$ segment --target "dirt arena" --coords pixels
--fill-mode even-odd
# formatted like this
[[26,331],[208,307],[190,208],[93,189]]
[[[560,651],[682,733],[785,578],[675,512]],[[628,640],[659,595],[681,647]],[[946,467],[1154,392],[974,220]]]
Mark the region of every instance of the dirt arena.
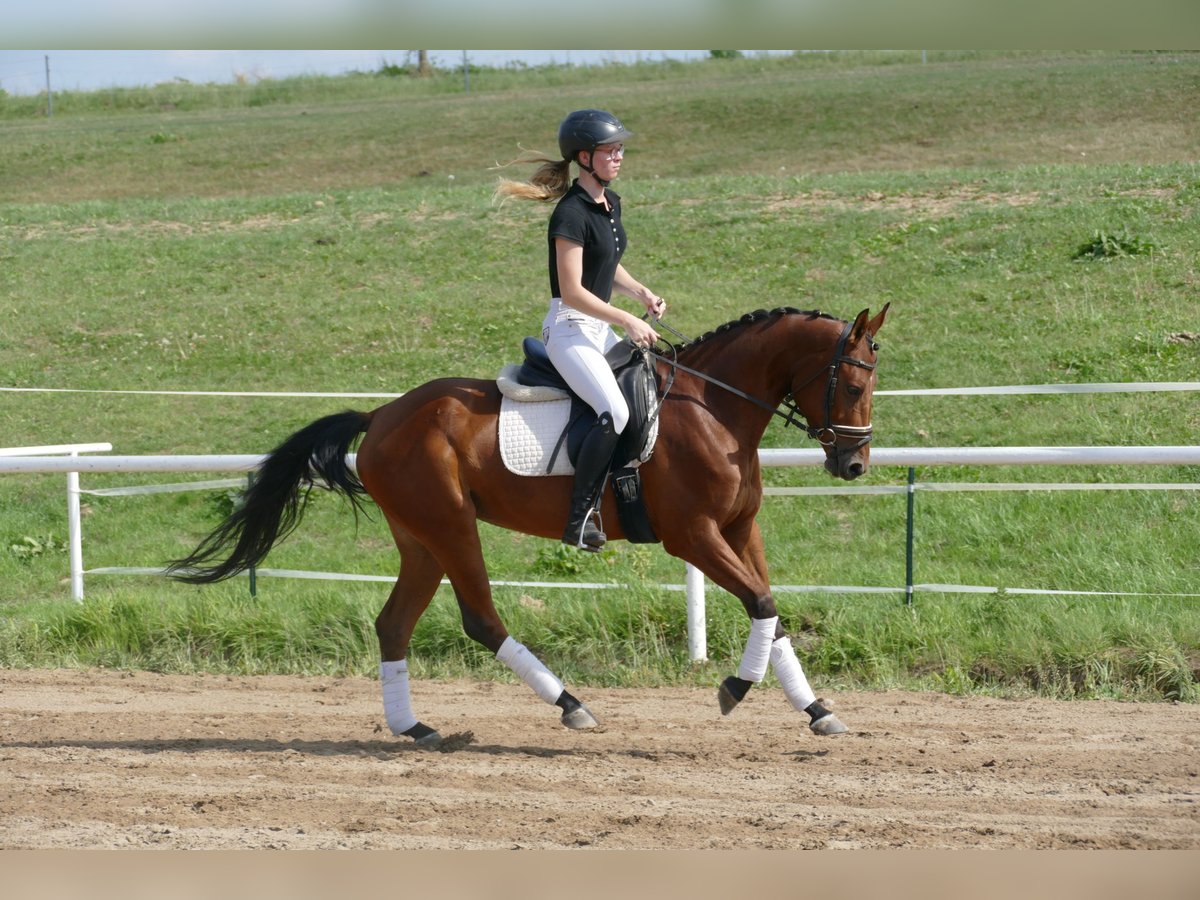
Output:
[[523,687],[471,682],[414,682],[414,706],[447,740],[439,751],[420,750],[392,738],[383,725],[377,682],[366,679],[184,676],[108,671],[0,670],[0,848],[543,848],[661,849],[758,848],[1200,848],[1200,710],[1189,705],[997,700],[899,692],[838,694],[830,698],[852,733],[832,738],[813,737],[777,689],[759,688],[727,719],[719,715],[713,689],[577,690],[603,724],[597,732],[575,733],[560,727],[555,711]]

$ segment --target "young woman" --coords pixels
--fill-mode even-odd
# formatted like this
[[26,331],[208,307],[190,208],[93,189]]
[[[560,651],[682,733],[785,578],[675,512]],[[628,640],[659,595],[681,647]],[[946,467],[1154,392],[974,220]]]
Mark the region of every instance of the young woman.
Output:
[[[571,503],[563,543],[593,552],[599,551],[607,538],[593,520],[616,444],[628,421],[629,410],[604,355],[619,339],[612,326],[620,327],[634,344],[647,348],[659,339],[650,323],[610,303],[613,290],[639,301],[654,318],[662,317],[667,303],[630,275],[620,262],[626,248],[626,235],[621,220],[621,198],[608,187],[619,176],[626,140],[633,136],[613,114],[601,110],[585,109],[570,113],[560,124],[558,136],[561,161],[535,156],[525,161],[543,163],[527,183],[502,179],[496,194],[557,203],[548,226],[550,303],[543,325],[543,337],[551,360],[568,385],[595,411],[597,418],[579,450]],[[578,165],[579,177],[570,181],[570,164]]]

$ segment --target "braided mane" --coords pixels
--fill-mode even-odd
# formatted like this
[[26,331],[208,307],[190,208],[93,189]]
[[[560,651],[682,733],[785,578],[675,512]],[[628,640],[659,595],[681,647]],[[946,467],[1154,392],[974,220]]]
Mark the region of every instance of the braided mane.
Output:
[[802,315],[807,316],[811,319],[836,319],[836,317],[823,313],[818,310],[801,310],[789,307],[783,307],[770,310],[759,309],[745,314],[738,319],[725,323],[693,340],[676,346],[676,352],[682,352],[689,351],[711,340],[755,323],[774,317],[781,317],[787,315]]

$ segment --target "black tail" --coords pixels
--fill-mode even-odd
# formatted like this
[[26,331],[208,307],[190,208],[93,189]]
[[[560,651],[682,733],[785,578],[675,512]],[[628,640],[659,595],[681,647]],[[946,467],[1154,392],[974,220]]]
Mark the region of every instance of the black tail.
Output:
[[[333,490],[342,491],[359,511],[366,489],[345,462],[345,457],[356,438],[368,428],[371,413],[346,411],[321,418],[297,432],[272,451],[260,466],[244,496],[242,505],[220,525],[188,556],[170,563],[167,571],[174,579],[195,584],[213,583],[235,575],[259,563],[276,543],[291,533],[300,522],[315,475],[320,477]],[[232,546],[226,558],[212,564]]]

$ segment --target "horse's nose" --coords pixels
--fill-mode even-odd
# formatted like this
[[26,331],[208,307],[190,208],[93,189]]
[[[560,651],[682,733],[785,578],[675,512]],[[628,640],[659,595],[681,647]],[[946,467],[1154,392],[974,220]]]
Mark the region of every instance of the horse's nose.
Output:
[[860,461],[854,461],[845,466],[843,476],[847,480],[855,480],[866,472],[866,465]]

